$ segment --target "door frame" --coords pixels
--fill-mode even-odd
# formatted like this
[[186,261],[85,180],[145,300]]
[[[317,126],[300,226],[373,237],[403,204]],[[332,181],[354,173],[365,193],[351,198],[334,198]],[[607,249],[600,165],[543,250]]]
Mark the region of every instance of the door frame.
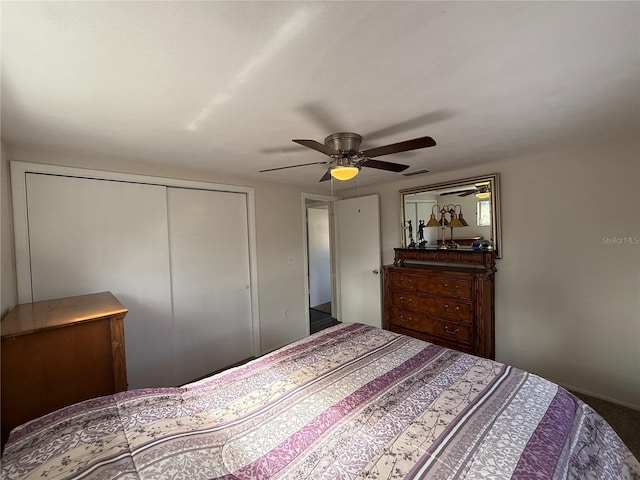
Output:
[[340,197],[319,194],[307,193],[303,192],[301,196],[303,236],[303,263],[304,285],[304,306],[305,331],[307,336],[310,334],[310,318],[309,311],[310,307],[309,296],[309,269],[308,264],[309,260],[308,247],[308,231],[307,204],[310,202],[322,202],[327,204],[329,215],[329,232],[331,271],[331,292],[332,302],[331,313],[334,318],[339,304],[339,298],[336,279],[337,263],[337,258],[335,244],[334,206],[333,202],[340,199]]
[[26,176],[30,173],[133,183],[137,183],[171,187],[218,191],[222,192],[241,193],[246,195],[250,281],[252,331],[253,329],[252,348],[255,357],[261,355],[257,263],[255,196],[253,187],[230,185],[136,174],[112,172],[74,167],[16,161],[10,161],[14,228],[17,293],[19,303],[32,303],[31,276],[28,229]]

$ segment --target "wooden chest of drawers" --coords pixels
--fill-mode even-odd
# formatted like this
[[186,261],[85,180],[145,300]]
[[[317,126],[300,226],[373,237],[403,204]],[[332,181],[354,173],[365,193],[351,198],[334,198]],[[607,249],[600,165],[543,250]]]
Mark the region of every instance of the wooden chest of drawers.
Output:
[[459,251],[453,252],[456,264],[446,262],[448,252],[439,251],[438,256],[441,263],[422,264],[401,262],[397,265],[388,265],[383,267],[384,281],[384,328],[465,352],[489,358],[495,358],[494,325],[494,282],[495,270],[492,263],[481,257],[482,262],[475,266],[469,259],[461,265],[457,263],[463,253]]
[[1,403],[2,445],[6,441],[11,429],[25,422],[68,405],[91,398],[127,390],[127,385],[123,320],[127,311],[110,292],[93,294],[18,305],[9,312],[1,323],[2,340],[1,347]]

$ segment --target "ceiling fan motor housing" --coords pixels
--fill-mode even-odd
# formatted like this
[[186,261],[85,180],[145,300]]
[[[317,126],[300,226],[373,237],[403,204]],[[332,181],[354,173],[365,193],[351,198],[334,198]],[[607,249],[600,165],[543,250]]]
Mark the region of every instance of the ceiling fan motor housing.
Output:
[[363,137],[355,133],[349,132],[339,132],[327,136],[324,141],[325,146],[326,146],[342,153],[349,153],[353,154],[358,152],[362,138]]

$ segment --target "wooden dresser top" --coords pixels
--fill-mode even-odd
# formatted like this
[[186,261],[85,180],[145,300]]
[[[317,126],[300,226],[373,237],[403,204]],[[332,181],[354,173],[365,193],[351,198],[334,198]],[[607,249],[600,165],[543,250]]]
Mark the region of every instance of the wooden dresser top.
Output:
[[17,305],[5,316],[0,325],[1,338],[16,336],[54,328],[64,327],[79,322],[99,319],[118,314],[125,314],[129,311],[109,292],[102,292],[93,294],[57,299]]
[[457,264],[465,266],[470,266],[479,267],[495,271],[495,266],[496,258],[495,251],[489,250],[466,248],[465,247],[454,249],[421,248],[394,248],[395,255],[394,262],[395,265],[404,265],[407,263],[422,262],[446,264]]

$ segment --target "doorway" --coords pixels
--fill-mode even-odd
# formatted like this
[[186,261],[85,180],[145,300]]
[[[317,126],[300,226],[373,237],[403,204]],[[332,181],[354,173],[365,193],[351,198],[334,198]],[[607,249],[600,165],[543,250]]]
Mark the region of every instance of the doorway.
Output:
[[[341,322],[356,322],[382,327],[381,298],[381,251],[379,195],[372,195],[343,200],[333,197],[302,193],[302,202],[304,222],[303,235],[304,242],[305,300],[309,332],[313,333]],[[314,228],[309,228],[309,215],[325,219],[317,229],[322,233],[320,243],[324,252],[319,263],[309,259],[314,255],[312,247],[310,254],[309,232],[314,235]],[[326,278],[327,264],[329,263],[331,297],[312,294],[315,289],[312,278]],[[328,286],[325,279],[317,291]],[[317,264],[322,267],[317,271]],[[312,327],[312,319],[316,320]],[[326,253],[328,247],[328,258]]]
[[339,323],[333,314],[336,310],[335,299],[335,280],[334,267],[332,213],[331,197],[303,194],[305,221],[305,246],[308,294],[307,295],[309,323],[309,332],[312,334]]

